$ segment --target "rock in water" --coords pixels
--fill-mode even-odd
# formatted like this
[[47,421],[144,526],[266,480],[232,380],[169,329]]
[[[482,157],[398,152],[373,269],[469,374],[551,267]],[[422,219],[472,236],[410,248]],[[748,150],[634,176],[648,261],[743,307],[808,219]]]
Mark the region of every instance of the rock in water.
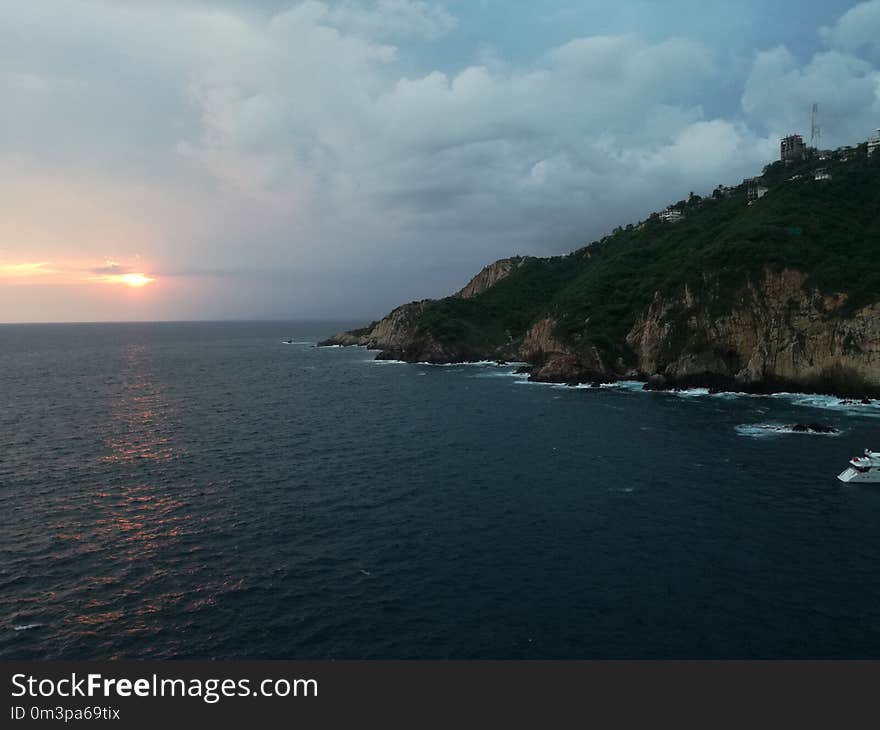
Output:
[[660,373],[652,374],[645,384],[643,389],[647,390],[662,390],[666,389],[668,383],[666,377]]
[[800,423],[792,425],[792,431],[802,433],[806,432],[824,434],[838,433],[837,429],[833,427],[813,422],[814,423],[804,424]]

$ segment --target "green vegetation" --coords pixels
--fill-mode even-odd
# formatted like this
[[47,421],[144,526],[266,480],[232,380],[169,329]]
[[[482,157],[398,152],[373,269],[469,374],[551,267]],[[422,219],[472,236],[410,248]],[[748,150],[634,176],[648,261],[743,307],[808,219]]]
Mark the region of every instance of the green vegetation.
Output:
[[546,313],[549,302],[582,272],[588,259],[580,252],[566,256],[547,258],[529,258],[508,276],[475,298],[470,299],[448,298],[431,303],[422,314],[418,324],[442,342],[456,342],[471,347],[500,346],[522,336],[534,322]]
[[[795,268],[807,274],[806,286],[829,294],[841,292],[849,295],[843,313],[880,299],[880,154],[868,159],[863,145],[850,161],[812,159],[788,166],[776,161],[763,171],[768,195],[748,206],[746,185],[709,198],[694,197],[676,204],[686,215],[680,223],[664,223],[655,215],[640,226],[618,229],[611,235],[567,256],[529,260],[508,277],[471,300],[447,298],[427,306],[419,325],[442,341],[474,346],[498,346],[522,337],[534,321],[552,315],[558,322],[557,335],[574,346],[587,341],[613,355],[622,354],[624,337],[658,291],[665,295],[681,294],[685,286],[709,303],[718,316],[730,310],[737,292],[750,277],[759,277],[765,269]],[[815,182],[813,172],[825,167],[834,179]]]

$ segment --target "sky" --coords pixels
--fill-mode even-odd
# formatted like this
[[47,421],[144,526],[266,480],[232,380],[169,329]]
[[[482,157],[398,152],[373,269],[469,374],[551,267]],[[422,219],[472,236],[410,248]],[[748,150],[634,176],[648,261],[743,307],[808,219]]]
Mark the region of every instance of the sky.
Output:
[[0,322],[338,318],[371,320],[408,300],[449,295],[493,259],[519,254],[546,256],[568,252],[688,195],[757,174],[778,152],[778,137],[795,131],[809,136],[811,104],[818,103],[824,148],[864,141],[880,126],[880,0],[856,3],[836,0],[619,0],[615,3],[586,0],[321,0],[0,0]]

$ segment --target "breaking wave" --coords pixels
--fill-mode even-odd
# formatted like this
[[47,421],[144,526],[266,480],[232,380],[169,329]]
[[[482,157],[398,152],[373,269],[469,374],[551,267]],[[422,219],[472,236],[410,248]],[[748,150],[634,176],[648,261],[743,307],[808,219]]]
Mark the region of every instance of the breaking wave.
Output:
[[772,396],[789,402],[794,405],[835,411],[852,415],[862,415],[872,417],[880,417],[880,400],[871,400],[864,402],[857,400],[825,395],[814,395],[794,393],[777,393]]
[[814,430],[808,427],[802,428],[796,428],[794,424],[764,423],[759,424],[742,424],[735,427],[736,432],[740,435],[755,438],[765,438],[791,434],[802,435],[827,436],[837,437],[841,435],[842,431],[835,429],[833,431],[825,432],[818,430]]

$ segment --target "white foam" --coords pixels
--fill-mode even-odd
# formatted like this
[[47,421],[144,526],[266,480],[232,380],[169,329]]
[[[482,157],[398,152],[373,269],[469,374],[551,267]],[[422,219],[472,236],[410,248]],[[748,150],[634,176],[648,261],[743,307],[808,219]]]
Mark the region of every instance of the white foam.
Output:
[[817,409],[830,410],[850,415],[860,415],[872,417],[880,417],[880,401],[874,400],[864,404],[858,400],[840,398],[835,396],[792,393],[776,393],[773,397],[785,400],[794,405]]
[[505,368],[501,369],[494,369],[479,373],[474,377],[483,378],[515,378],[521,380],[527,379],[530,375],[526,372],[518,372],[513,368]]
[[515,367],[520,367],[526,365],[526,363],[514,362],[506,362],[502,363],[497,361],[487,360],[481,361],[442,363],[418,362],[418,365],[434,367],[498,367],[502,368]]
[[688,398],[695,397],[702,397],[710,395],[709,388],[692,388],[690,389],[673,390],[669,392],[675,396]]
[[[600,388],[620,390],[630,392],[648,392],[663,393],[681,398],[700,398],[707,397],[724,399],[753,398],[776,398],[785,400],[794,405],[819,409],[832,410],[843,414],[868,416],[880,418],[880,400],[873,400],[868,403],[862,403],[857,400],[845,399],[834,396],[784,392],[769,394],[732,391],[718,391],[712,392],[707,388],[696,388],[672,390],[645,390],[645,381],[631,380],[622,380],[608,383],[600,383]],[[591,383],[582,383],[572,387],[564,383],[547,383],[530,380],[528,373],[517,373],[517,369],[528,364],[519,362],[501,362],[490,360],[453,363],[434,363],[422,362],[414,363],[424,367],[441,368],[472,367],[500,369],[497,373],[486,374],[478,377],[513,377],[519,384],[539,385],[557,388],[590,389],[594,387]],[[367,361],[379,365],[400,365],[411,364],[406,361],[371,359]],[[329,345],[328,348],[342,348],[342,345]],[[295,342],[294,344],[315,344],[304,342]],[[379,352],[374,349],[367,352]]]
[[[783,392],[770,394],[740,392],[736,391],[723,391],[711,392],[706,388],[693,388],[680,390],[662,390],[654,391],[684,398],[694,398],[707,397],[724,399],[755,398],[774,398],[784,400],[794,405],[818,409],[829,410],[848,415],[860,415],[872,417],[880,417],[880,401],[874,400],[864,404],[859,400],[841,398],[835,396],[812,394]],[[614,387],[614,383],[606,387]]]
[[566,384],[562,383],[549,382],[535,381],[530,380],[526,379],[521,379],[517,381],[517,384],[529,385],[536,386],[540,386],[559,389],[571,389]]
[[628,380],[623,380],[610,383],[602,383],[600,388],[622,390],[634,392],[646,392],[644,387],[645,385],[644,381]]
[[842,432],[836,431],[828,433],[824,433],[808,430],[795,430],[791,424],[767,423],[761,424],[744,424],[736,426],[735,429],[739,435],[756,438],[765,438],[791,434],[798,435],[829,436],[840,436]]
[[12,629],[17,632],[22,631],[30,630],[36,628],[44,626],[42,623],[33,623],[29,624],[16,625]]

